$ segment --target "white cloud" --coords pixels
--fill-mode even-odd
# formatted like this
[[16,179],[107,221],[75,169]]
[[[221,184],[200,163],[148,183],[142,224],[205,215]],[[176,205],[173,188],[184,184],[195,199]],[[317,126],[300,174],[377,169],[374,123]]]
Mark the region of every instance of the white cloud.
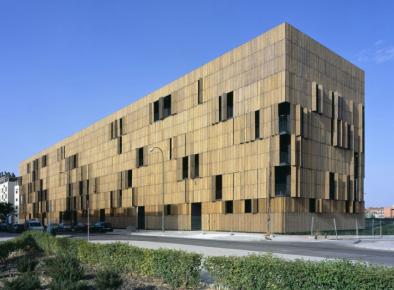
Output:
[[357,55],[357,57],[358,61],[365,62],[374,62],[378,64],[379,64],[394,60],[394,45],[386,45],[384,41],[382,40],[377,40],[374,44],[372,48],[366,49],[361,50]]

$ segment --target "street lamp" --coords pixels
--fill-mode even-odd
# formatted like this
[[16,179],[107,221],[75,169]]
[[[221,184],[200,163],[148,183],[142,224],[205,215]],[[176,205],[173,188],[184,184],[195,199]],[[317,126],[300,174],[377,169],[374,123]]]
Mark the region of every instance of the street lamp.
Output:
[[164,155],[163,151],[160,147],[152,146],[149,148],[149,152],[153,152],[156,149],[160,151],[162,156],[162,219],[161,224],[162,232],[164,232]]

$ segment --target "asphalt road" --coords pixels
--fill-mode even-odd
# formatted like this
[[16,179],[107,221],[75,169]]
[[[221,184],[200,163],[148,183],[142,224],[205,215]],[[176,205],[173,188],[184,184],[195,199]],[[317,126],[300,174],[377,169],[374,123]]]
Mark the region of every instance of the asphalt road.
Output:
[[306,256],[340,259],[345,259],[349,260],[366,262],[374,264],[380,264],[390,266],[394,266],[394,251],[389,251],[358,248],[351,245],[347,245],[342,242],[330,241],[326,242],[322,241],[318,242],[297,242],[259,241],[235,241],[215,240],[184,238],[148,236],[136,235],[95,234],[91,236],[91,240],[118,240],[143,241],[189,245],[218,248],[236,249],[262,252],[266,252],[282,254]]

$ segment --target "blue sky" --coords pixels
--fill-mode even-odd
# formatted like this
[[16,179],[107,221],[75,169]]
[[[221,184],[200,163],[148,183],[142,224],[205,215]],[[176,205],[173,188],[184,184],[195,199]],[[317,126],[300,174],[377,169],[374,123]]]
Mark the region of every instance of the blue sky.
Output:
[[368,206],[394,204],[393,168],[394,162],[394,2],[390,1],[162,1],[103,1],[99,0],[29,1],[0,0],[0,102],[1,108],[0,171],[4,170],[18,172],[18,165],[20,161],[70,135],[231,49],[283,22],[288,22],[360,67],[366,71],[366,200]]

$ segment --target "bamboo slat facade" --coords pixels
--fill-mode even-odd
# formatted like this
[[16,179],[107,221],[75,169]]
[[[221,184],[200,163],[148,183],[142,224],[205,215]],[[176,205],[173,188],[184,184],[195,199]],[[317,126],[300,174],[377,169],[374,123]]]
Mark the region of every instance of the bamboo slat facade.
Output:
[[[236,48],[141,99],[21,163],[21,219],[40,218],[43,222],[86,221],[88,207],[92,221],[103,220],[112,222],[115,227],[136,226],[147,229],[159,229],[161,225],[161,212],[165,210],[165,228],[184,230],[198,229],[205,230],[284,233],[309,231],[312,222],[315,230],[332,230],[334,218],[338,229],[349,229],[363,226],[364,196],[364,72],[288,24],[281,25]],[[161,147],[164,154],[164,207],[161,191],[162,182],[161,155],[158,150],[148,151],[151,146]]]

